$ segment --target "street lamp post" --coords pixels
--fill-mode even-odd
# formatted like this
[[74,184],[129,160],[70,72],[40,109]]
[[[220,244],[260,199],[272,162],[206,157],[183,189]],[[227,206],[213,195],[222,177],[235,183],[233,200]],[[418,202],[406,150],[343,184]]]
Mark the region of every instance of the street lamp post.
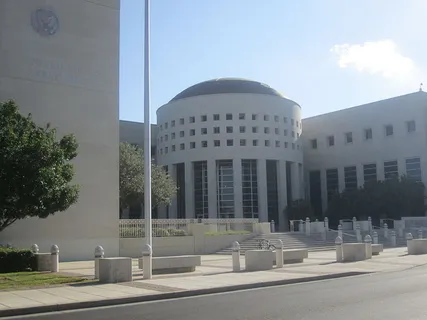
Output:
[[[145,16],[144,23],[145,21],[144,36],[144,120],[145,124],[144,145],[144,201],[145,225],[145,231],[146,245],[152,247],[152,242],[151,201],[151,135],[150,112],[150,0],[145,0]],[[143,273],[145,279],[150,279],[152,276],[152,263],[143,263]]]

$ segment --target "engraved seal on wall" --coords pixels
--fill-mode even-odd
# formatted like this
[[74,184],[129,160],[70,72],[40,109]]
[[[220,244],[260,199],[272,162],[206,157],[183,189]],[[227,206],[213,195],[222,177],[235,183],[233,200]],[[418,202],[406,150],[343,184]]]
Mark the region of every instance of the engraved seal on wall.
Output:
[[32,26],[36,32],[43,36],[52,36],[58,31],[59,27],[59,20],[53,10],[48,8],[38,8],[33,12],[31,16],[31,20]]

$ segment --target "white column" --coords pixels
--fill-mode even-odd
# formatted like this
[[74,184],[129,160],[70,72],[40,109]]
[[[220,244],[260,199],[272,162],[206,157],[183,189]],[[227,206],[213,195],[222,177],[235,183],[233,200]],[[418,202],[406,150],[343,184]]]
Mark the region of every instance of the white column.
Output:
[[279,226],[279,231],[288,231],[288,219],[285,215],[285,210],[287,206],[287,193],[286,178],[287,180],[286,173],[286,161],[279,160],[277,164],[278,168],[277,169],[278,175],[277,179],[278,187],[278,192]]
[[383,180],[385,179],[384,170],[384,161],[380,160],[376,162],[377,178],[377,180]]
[[291,176],[292,196],[292,200],[297,200],[301,198],[301,193],[300,195],[301,187],[300,176],[298,163],[294,162],[292,162],[291,165]]
[[345,188],[345,174],[344,167],[339,167],[338,170],[338,189],[341,194]]
[[258,169],[258,192],[259,202],[258,200],[259,208],[259,218],[260,222],[268,222],[268,214],[267,191],[267,181],[266,164],[266,160],[264,159],[259,159],[258,161],[257,159]]
[[243,211],[242,207],[243,203],[242,196],[242,160],[238,158],[237,159],[233,159],[233,168],[234,190],[234,202],[235,214],[235,218],[243,218]]
[[364,173],[363,164],[356,166],[357,174],[357,184],[358,188],[363,187],[364,183]]
[[322,211],[325,212],[328,206],[327,191],[326,172],[326,170],[322,169],[320,170],[321,182],[321,189],[322,207]]
[[[172,200],[171,203],[169,211],[169,215],[171,219],[176,219],[177,217],[177,196],[175,195]],[[175,182],[176,184],[176,177],[177,179],[176,170],[176,166],[172,164],[173,165],[169,165],[168,170],[172,178]]]
[[208,174],[207,172],[208,180],[208,196],[209,218],[211,219],[215,219],[218,217],[217,210],[217,190],[216,169],[216,161],[214,160],[207,160],[207,166]]
[[304,172],[302,163],[298,163],[299,180],[300,184],[300,199],[304,199],[306,198],[305,194],[305,190],[304,185],[305,187]]
[[186,207],[185,217],[186,219],[190,219],[195,218],[194,195],[194,176],[193,163],[190,161],[186,162],[185,163],[185,209]]

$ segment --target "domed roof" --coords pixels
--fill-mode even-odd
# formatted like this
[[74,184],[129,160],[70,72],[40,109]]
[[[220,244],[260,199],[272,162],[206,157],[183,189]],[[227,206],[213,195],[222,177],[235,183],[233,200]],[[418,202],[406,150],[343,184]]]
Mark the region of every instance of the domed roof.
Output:
[[196,84],[186,89],[174,97],[170,102],[182,99],[196,96],[216,94],[237,93],[243,93],[262,94],[280,97],[284,98],[285,97],[269,86],[265,84],[258,82],[250,80],[237,78],[219,78]]

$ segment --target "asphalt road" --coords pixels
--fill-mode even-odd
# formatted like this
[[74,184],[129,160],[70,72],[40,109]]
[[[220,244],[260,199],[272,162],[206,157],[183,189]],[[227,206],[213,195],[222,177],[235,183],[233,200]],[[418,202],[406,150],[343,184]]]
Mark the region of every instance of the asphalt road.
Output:
[[427,319],[427,267],[423,266],[399,272],[394,272],[315,282],[296,285],[291,285],[196,297],[108,307],[12,318],[11,319],[62,320],[80,320],[84,319],[97,320],[115,320],[119,319],[128,320],[198,320],[274,320],[313,319],[317,320],[344,319],[385,319],[389,320],[398,319]]

